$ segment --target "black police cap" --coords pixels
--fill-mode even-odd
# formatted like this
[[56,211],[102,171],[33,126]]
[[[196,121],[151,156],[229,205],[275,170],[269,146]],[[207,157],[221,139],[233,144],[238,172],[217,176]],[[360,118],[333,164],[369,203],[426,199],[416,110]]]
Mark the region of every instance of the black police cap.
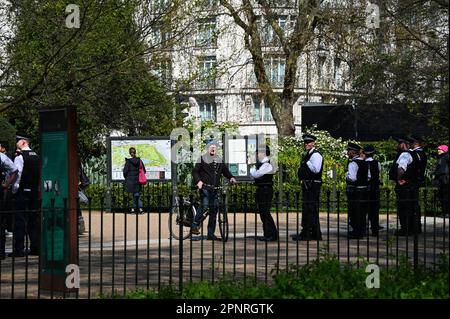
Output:
[[375,149],[373,145],[368,145],[366,146],[365,146],[363,150],[364,154],[369,155],[371,155],[375,153]]
[[360,151],[362,149],[360,145],[359,147],[359,145],[355,143],[349,142],[347,148],[348,152],[349,150]]
[[412,143],[421,143],[423,142],[423,138],[421,136],[415,135],[412,135],[408,136],[408,138],[411,142]]
[[400,145],[400,143],[404,143],[409,144],[411,142],[409,138],[405,137],[399,137],[401,138],[397,138],[397,141]]
[[316,137],[316,136],[309,134],[304,134],[302,138],[303,138],[303,141],[308,143],[313,142],[315,142],[317,138]]
[[30,142],[31,138],[28,136],[24,134],[18,133],[16,135],[16,142],[18,142],[20,140],[27,140],[25,141]]

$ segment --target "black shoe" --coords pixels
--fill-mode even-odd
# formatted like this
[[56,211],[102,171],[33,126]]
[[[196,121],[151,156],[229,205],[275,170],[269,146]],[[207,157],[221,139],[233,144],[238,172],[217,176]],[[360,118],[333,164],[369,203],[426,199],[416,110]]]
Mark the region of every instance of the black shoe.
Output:
[[25,257],[25,256],[24,252],[11,252],[13,253],[8,253],[8,257],[16,257],[14,258],[21,257]]
[[257,239],[260,241],[269,242],[274,242],[278,241],[278,238],[276,237],[262,237]]
[[40,254],[38,250],[29,250],[31,251],[27,254],[30,256],[39,256]]
[[222,239],[214,235],[208,235],[207,238],[207,240],[222,241]]
[[395,229],[394,235],[397,236],[408,236],[408,233],[403,229],[397,229],[396,231]]
[[191,234],[197,235],[201,234],[200,233],[199,227],[197,227],[193,226],[191,229]]
[[292,240],[297,241],[309,241],[311,238],[308,236],[306,236],[302,234],[298,234],[293,236],[292,235]]
[[348,238],[351,239],[363,239],[364,237],[363,235],[355,233],[356,232],[350,231],[348,234]]

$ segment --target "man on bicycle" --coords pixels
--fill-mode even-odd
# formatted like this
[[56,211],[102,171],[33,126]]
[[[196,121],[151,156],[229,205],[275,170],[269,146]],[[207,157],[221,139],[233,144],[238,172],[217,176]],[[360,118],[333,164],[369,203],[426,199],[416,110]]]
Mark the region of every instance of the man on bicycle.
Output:
[[218,145],[215,141],[211,140],[206,145],[207,152],[198,159],[193,169],[192,174],[195,185],[199,188],[202,199],[202,206],[198,209],[192,225],[191,232],[193,234],[200,234],[199,228],[199,224],[203,214],[202,210],[210,206],[207,236],[207,240],[221,240],[220,238],[214,235],[216,224],[216,219],[218,203],[218,193],[211,187],[218,187],[220,184],[221,175],[229,179],[231,183],[235,183],[236,180],[223,162],[221,158],[217,156]]

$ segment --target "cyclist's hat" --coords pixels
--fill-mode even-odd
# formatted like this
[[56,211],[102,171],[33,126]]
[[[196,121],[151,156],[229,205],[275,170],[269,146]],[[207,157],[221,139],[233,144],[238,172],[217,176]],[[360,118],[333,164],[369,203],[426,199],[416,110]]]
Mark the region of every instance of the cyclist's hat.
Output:
[[206,143],[206,147],[208,147],[212,145],[218,146],[218,144],[215,140],[211,139],[212,140],[208,140]]

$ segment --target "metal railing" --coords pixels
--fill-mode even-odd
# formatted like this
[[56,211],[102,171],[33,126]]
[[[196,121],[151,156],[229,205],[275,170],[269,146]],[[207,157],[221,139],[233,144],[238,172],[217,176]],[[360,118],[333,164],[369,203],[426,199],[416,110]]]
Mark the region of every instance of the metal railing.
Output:
[[[276,274],[292,265],[309,264],[323,254],[336,255],[342,263],[353,263],[360,267],[366,262],[388,268],[398,267],[403,257],[408,259],[418,267],[435,269],[440,254],[448,254],[449,244],[448,216],[442,211],[437,190],[422,190],[420,199],[422,232],[413,236],[400,236],[394,232],[399,226],[396,210],[395,194],[388,190],[381,192],[380,225],[384,227],[377,236],[370,235],[368,220],[366,225],[367,235],[360,239],[349,239],[348,232],[350,227],[345,194],[338,191],[336,198],[332,198],[330,190],[322,190],[319,216],[323,240],[294,241],[291,236],[301,231],[302,206],[303,202],[299,192],[285,192],[282,200],[274,193],[271,212],[279,233],[279,240],[271,242],[260,241],[258,237],[263,235],[262,225],[254,200],[254,185],[243,184],[230,187],[220,209],[227,214],[228,228],[228,241],[208,240],[206,236],[207,222],[202,223],[200,235],[193,235],[184,240],[178,240],[171,236],[169,221],[174,207],[172,203],[184,203],[186,198],[199,207],[201,202],[196,191],[181,195],[174,192],[169,184],[150,185],[142,189],[143,213],[131,213],[131,196],[123,191],[122,185],[118,184],[111,187],[112,204],[108,210],[105,204],[105,197],[99,199],[100,205],[93,205],[94,199],[81,207],[86,230],[77,236],[75,265],[79,267],[80,289],[62,292],[50,288],[57,286],[42,280],[43,274],[53,281],[52,272],[61,271],[58,267],[65,266],[69,259],[56,255],[63,253],[65,257],[70,247],[62,247],[63,243],[54,230],[41,237],[47,244],[39,247],[47,247],[38,256],[26,253],[22,256],[5,257],[0,263],[0,298],[96,298],[101,295],[123,294],[136,288],[150,288],[159,289],[168,285],[174,285],[181,289],[188,282],[203,280],[214,282],[227,275],[237,279],[252,278],[256,281],[270,283],[272,269]],[[62,212],[51,206],[43,211],[25,211],[24,214],[44,214],[47,219],[43,224],[52,225],[59,222],[56,216]],[[13,231],[18,212],[14,207],[18,203],[12,202],[9,210],[3,209],[0,214],[10,217],[11,226],[5,226]],[[63,209],[63,227],[77,215],[77,210]],[[13,253],[13,244],[16,239],[14,235],[6,238],[6,253]],[[181,235],[186,226],[182,218],[177,225]],[[180,204],[178,211],[184,212],[188,207]],[[51,264],[59,258],[63,259],[60,264]],[[29,247],[29,239],[25,237],[25,247]]]

